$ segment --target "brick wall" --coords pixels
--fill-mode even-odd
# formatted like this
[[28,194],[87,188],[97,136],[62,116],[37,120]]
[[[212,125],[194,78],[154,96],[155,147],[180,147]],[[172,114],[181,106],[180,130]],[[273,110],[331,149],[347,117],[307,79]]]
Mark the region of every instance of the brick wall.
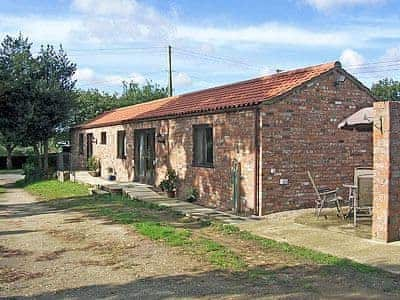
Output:
[[372,237],[376,239],[388,242],[395,241],[400,239],[400,193],[399,189],[400,181],[400,102],[376,102],[374,105],[374,124],[375,124],[373,136],[374,142],[374,167],[375,171],[373,191],[374,194],[373,211]]
[[[341,86],[335,86],[336,73],[327,76],[318,78],[306,87],[273,104],[265,104],[262,108],[262,196],[264,213],[314,206],[315,194],[307,176],[307,170],[311,171],[318,186],[326,186],[332,188],[342,187],[343,183],[353,183],[354,168],[360,166],[372,167],[372,136],[370,132],[361,132],[342,130],[337,128],[338,123],[361,108],[372,105],[373,99],[348,77]],[[288,185],[280,185],[280,179],[288,179]]]
[[[116,170],[118,181],[132,181],[134,174],[134,129],[147,128],[155,128],[156,135],[159,133],[166,134],[168,138],[165,144],[156,142],[156,176],[155,181],[157,186],[163,178],[164,179],[167,168],[175,169],[179,177],[178,196],[184,198],[188,192],[189,188],[194,187],[200,192],[199,202],[204,205],[226,209],[232,209],[230,173],[233,159],[240,160],[242,172],[241,187],[241,195],[247,210],[252,210],[254,206],[254,131],[255,125],[254,110],[246,110],[239,112],[231,112],[179,118],[167,120],[148,122],[139,122],[130,124],[83,130],[75,130],[72,135],[72,151],[74,159],[74,168],[83,169],[86,165],[86,133],[92,133],[97,140],[97,144],[93,144],[93,155],[100,159],[102,167],[102,176],[106,176],[106,168],[110,167]],[[192,127],[196,124],[209,124],[213,125],[214,159],[214,164],[213,168],[196,167],[192,166]],[[117,130],[126,130],[127,144],[127,154],[126,159],[117,159]],[[78,143],[78,133],[85,133],[83,156],[79,154]],[[102,131],[107,131],[107,145],[100,145],[100,135]]]
[[[261,150],[259,177],[261,187],[258,195],[262,202],[262,209],[264,213],[314,206],[315,195],[305,172],[310,169],[318,186],[323,185],[334,188],[353,182],[354,168],[358,166],[372,166],[372,134],[367,132],[352,132],[337,129],[337,125],[346,117],[363,107],[371,106],[373,99],[367,92],[348,78],[341,86],[335,86],[336,74],[317,78],[306,87],[289,95],[285,98],[261,106],[260,123],[262,127],[260,134]],[[175,169],[178,173],[180,180],[177,196],[184,198],[189,188],[194,187],[200,191],[200,204],[227,209],[232,209],[230,173],[233,158],[240,161],[242,170],[242,178],[240,183],[241,195],[247,210],[253,211],[255,207],[255,111],[251,109],[238,112],[223,113],[184,117],[159,121],[137,123],[84,130],[84,134],[92,132],[100,143],[100,131],[107,131],[108,145],[94,144],[94,155],[101,159],[103,176],[106,167],[113,167],[117,172],[117,179],[122,181],[133,180],[134,168],[133,156],[134,150],[133,131],[137,128],[155,128],[156,134],[160,132],[168,136],[166,144],[156,143],[156,185],[163,179],[168,167]],[[213,124],[214,150],[214,168],[192,167],[192,124]],[[124,128],[127,133],[127,159],[116,159],[116,132]],[[86,157],[78,154],[78,130],[73,135],[73,155],[76,159],[75,167],[84,167]],[[280,179],[288,179],[288,185],[280,185]]]

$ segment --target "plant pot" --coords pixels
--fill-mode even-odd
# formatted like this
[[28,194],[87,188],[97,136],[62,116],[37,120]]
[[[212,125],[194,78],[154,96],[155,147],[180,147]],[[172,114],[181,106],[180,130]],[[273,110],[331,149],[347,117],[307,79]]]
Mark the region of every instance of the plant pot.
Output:
[[188,202],[194,202],[198,199],[194,196],[190,196],[185,200]]
[[175,198],[176,194],[176,192],[174,191],[167,191],[167,196],[170,198]]
[[88,171],[89,175],[91,175],[93,177],[98,177],[98,172],[94,171]]
[[108,175],[107,179],[111,181],[115,181],[116,180],[116,176],[114,175]]

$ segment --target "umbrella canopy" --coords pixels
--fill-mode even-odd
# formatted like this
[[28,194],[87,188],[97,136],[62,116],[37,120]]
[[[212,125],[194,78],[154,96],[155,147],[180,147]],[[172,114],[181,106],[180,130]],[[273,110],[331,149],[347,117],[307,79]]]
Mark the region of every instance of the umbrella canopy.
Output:
[[355,129],[359,131],[372,131],[373,125],[373,107],[367,107],[362,109],[351,115],[338,124],[338,128],[342,129],[351,130]]

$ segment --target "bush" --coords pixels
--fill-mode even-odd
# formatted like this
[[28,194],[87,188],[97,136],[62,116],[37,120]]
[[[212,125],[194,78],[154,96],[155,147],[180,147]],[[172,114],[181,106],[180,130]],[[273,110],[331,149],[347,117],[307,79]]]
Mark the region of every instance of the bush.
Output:
[[199,197],[199,193],[197,189],[192,187],[193,188],[191,188],[187,191],[186,200],[189,202],[193,202],[197,201]]
[[95,157],[90,157],[89,159],[88,157],[87,163],[87,167],[89,171],[96,171],[100,168],[100,164],[98,159]]
[[27,159],[26,163],[22,165],[24,176],[25,174],[25,182],[32,182],[40,180],[44,177],[44,173],[43,172],[38,166],[34,156],[29,155]]
[[160,186],[161,190],[165,192],[171,192],[176,191],[177,181],[178,178],[176,173],[175,170],[168,170],[165,179],[161,181]]

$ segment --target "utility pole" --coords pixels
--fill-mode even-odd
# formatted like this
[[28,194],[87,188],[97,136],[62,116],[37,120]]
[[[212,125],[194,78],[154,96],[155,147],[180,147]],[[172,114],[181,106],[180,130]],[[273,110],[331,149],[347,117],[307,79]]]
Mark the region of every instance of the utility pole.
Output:
[[172,57],[171,52],[172,48],[169,44],[168,49],[168,56],[169,74],[169,82],[168,86],[169,96],[171,96],[173,95],[172,78]]

